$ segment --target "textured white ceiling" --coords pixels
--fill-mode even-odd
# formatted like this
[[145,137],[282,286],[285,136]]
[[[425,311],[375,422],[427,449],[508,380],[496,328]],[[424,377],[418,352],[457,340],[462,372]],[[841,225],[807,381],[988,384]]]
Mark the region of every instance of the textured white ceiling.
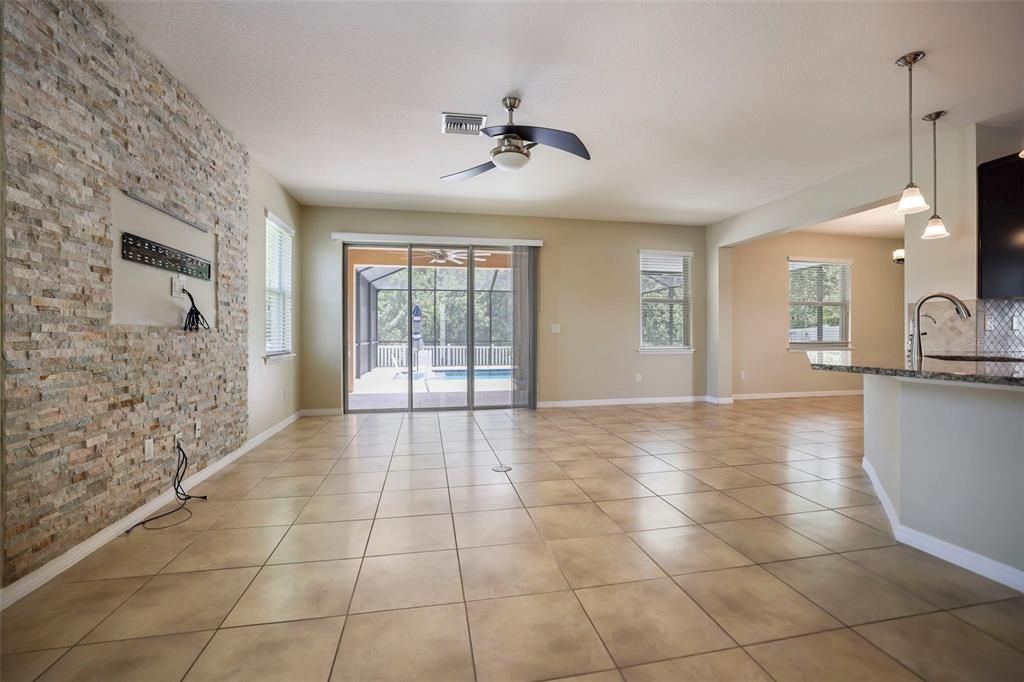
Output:
[[800,231],[838,235],[895,239],[902,239],[904,235],[904,217],[895,214],[896,202],[804,228]]
[[[302,203],[705,224],[748,209],[888,155],[905,143],[906,74],[892,62],[905,51],[924,48],[930,56],[915,70],[919,113],[945,107],[948,125],[987,120],[1023,110],[1024,3],[784,3],[296,2],[279,0],[212,2],[115,0],[107,3],[146,47],[153,51]],[[576,131],[594,155],[590,163],[550,148],[536,149],[532,163],[517,174],[494,171],[461,184],[442,183],[437,177],[487,161],[489,139],[439,135],[440,111],[483,113],[500,120],[500,98],[511,92],[524,98],[518,122]]]

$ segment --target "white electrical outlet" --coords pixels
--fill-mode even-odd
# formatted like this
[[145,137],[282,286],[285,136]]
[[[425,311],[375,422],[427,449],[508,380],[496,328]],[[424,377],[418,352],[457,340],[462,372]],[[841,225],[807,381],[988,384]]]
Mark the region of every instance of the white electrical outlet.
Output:
[[636,383],[641,383],[642,381],[642,374],[638,373],[635,375],[635,379]]
[[200,439],[202,431],[202,424],[200,420],[196,420],[194,427],[194,435],[196,440]]
[[146,438],[144,441],[144,456],[147,460],[152,458],[154,454],[154,443],[153,438]]
[[174,433],[173,435],[175,448],[183,443],[183,437],[181,433],[179,432],[180,433]]
[[986,316],[984,324],[985,331],[994,331],[994,323],[991,317]]
[[746,378],[746,374],[744,370],[741,370],[739,373],[739,377],[741,380],[745,380]]
[[1024,331],[1024,320],[1021,315],[1013,315],[1011,325],[1013,331]]
[[554,334],[559,334],[560,332],[560,324],[552,324],[551,327],[551,333]]
[[171,296],[175,298],[183,298],[184,296],[183,290],[184,282],[183,276],[179,274],[171,275]]

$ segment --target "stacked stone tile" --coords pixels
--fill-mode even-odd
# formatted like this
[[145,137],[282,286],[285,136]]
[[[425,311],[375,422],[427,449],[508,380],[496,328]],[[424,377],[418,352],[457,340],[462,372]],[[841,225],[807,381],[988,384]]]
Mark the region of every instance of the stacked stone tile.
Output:
[[[92,1],[15,0],[4,2],[3,117],[6,164],[4,329],[5,395],[3,471],[4,579],[8,583],[35,569],[168,489],[174,467],[173,432],[181,431],[196,468],[201,469],[240,446],[246,438],[247,342],[247,152],[102,6]],[[191,335],[175,329],[111,325],[111,265],[115,256],[110,197],[122,188],[134,188],[175,213],[211,229],[217,236],[217,329]],[[157,451],[151,461],[143,461],[143,439],[154,436]],[[194,443],[192,423],[203,419],[203,439]]]

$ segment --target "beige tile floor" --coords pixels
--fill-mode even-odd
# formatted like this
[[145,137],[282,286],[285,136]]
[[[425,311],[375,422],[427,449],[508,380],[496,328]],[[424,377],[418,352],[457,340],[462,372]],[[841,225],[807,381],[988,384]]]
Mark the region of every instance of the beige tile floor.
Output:
[[[182,523],[117,539],[2,613],[3,680],[28,680],[383,680],[427,682],[573,679],[588,682],[680,680],[1024,680],[1024,596],[894,541],[861,466],[861,404],[856,398],[746,402],[734,406],[686,405],[302,418],[197,488],[211,498],[162,523]],[[499,462],[513,467],[507,474],[491,470]]]

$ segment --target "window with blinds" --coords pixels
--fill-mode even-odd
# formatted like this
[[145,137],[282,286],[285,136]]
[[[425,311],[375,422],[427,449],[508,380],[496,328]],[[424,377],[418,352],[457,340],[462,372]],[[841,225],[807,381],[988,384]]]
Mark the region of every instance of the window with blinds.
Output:
[[691,266],[692,254],[678,252],[640,251],[641,324],[641,350],[678,350],[691,348],[691,314],[692,306],[691,283]]
[[292,270],[294,233],[292,229],[268,213],[266,227],[266,282],[265,351],[268,356],[293,353],[293,274]]
[[851,306],[850,295],[851,287],[850,262],[801,259],[792,259],[788,261],[789,279],[789,342],[791,346],[846,347],[850,346]]

